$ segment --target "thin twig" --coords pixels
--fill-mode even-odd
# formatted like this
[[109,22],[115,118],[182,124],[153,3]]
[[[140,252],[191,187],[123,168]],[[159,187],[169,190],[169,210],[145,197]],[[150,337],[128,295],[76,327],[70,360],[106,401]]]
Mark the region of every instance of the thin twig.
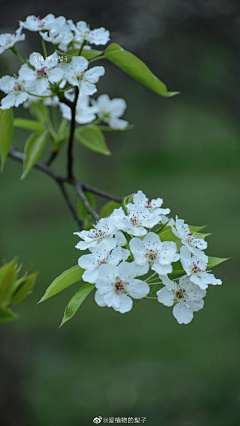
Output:
[[116,196],[107,192],[92,186],[87,184],[87,183],[82,182],[82,188],[86,190],[102,197],[105,198],[121,203],[123,202],[123,198],[121,197]]
[[[34,164],[34,168],[35,168],[43,172],[53,179],[59,186],[63,195],[67,205],[78,224],[81,229],[83,228],[83,223],[82,219],[78,217],[77,211],[75,207],[71,201],[67,192],[64,186],[64,182],[74,187],[76,191],[78,197],[81,198],[87,210],[96,221],[100,220],[100,215],[92,208],[84,192],[86,190],[104,198],[115,201],[121,203],[123,199],[100,189],[91,186],[84,182],[80,182],[73,178],[71,180],[68,176],[60,174],[56,172],[52,169],[45,163],[38,161]],[[15,160],[23,164],[25,159],[25,155],[17,150],[13,145],[9,151],[9,156]]]
[[78,182],[75,183],[75,186],[76,192],[79,197],[83,202],[87,210],[96,221],[98,221],[101,217],[91,206],[82,188],[82,183],[78,181]]
[[49,159],[46,161],[46,165],[49,166],[50,166],[50,165],[54,160],[59,152],[60,151],[55,151],[53,150],[50,155]]
[[77,86],[75,89],[75,98],[70,107],[71,109],[71,118],[70,133],[68,145],[67,158],[67,165],[68,177],[69,179],[73,179],[73,145],[74,137],[76,108],[77,102],[78,101],[79,89]]
[[[35,168],[42,171],[52,178],[56,181],[65,182],[69,182],[69,180],[66,176],[59,174],[53,170],[44,163],[37,161],[34,165]],[[25,155],[18,151],[16,149],[13,145],[9,150],[9,154],[8,155],[12,158],[23,164],[25,159]]]
[[65,200],[71,212],[73,217],[77,222],[79,226],[80,230],[84,229],[84,221],[78,216],[77,211],[68,194],[64,186],[63,182],[58,182],[60,189]]

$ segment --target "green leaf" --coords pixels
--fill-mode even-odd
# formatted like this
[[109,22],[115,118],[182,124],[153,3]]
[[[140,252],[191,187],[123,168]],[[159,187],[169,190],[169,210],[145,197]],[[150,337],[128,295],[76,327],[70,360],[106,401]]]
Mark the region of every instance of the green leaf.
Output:
[[188,225],[191,232],[196,233],[201,230],[205,228],[206,226],[207,225],[201,226],[194,226]]
[[101,217],[107,217],[116,209],[122,206],[122,204],[115,201],[109,201],[103,206],[100,212]]
[[170,97],[175,95],[180,92],[168,92],[166,85],[154,75],[144,62],[131,53],[123,49],[117,44],[113,43],[106,48],[105,53],[105,58],[106,58],[118,66],[124,71],[141,83],[148,87],[149,89],[162,96],[166,97]]
[[92,125],[90,125],[86,126],[78,127],[75,131],[75,136],[78,141],[87,148],[95,152],[105,155],[111,155],[111,153],[108,148],[105,141],[104,137],[102,133],[96,126]]
[[1,171],[3,171],[5,161],[12,143],[13,137],[13,111],[11,107],[10,109],[2,110],[0,108],[0,142],[1,164]]
[[[85,219],[89,217],[90,216],[81,198],[78,199],[77,211],[80,218]],[[96,201],[95,197],[92,193],[88,191],[84,191],[85,194],[88,200],[91,207],[95,210],[96,206]]]
[[64,314],[60,327],[66,322],[72,318],[75,314],[78,309],[88,295],[93,289],[96,285],[87,283],[80,288],[71,299],[66,308]]
[[47,133],[46,131],[42,133],[37,132],[30,135],[27,140],[24,149],[25,158],[23,168],[23,173],[20,179],[24,179],[29,172],[32,168],[40,156],[45,146]]
[[176,236],[175,235],[172,231],[171,227],[169,227],[169,228],[165,230],[165,227],[163,231],[158,234],[162,242],[168,241],[172,241],[176,243],[178,251],[182,245],[182,243],[180,239]]
[[210,269],[220,264],[229,259],[230,258],[222,258],[212,257],[208,257],[208,262],[207,269]]
[[[98,50],[94,49],[84,49],[84,47],[81,53],[81,56],[85,57],[88,60],[101,55],[102,53],[103,55],[103,51]],[[58,56],[68,56],[70,60],[73,56],[79,56],[79,49],[74,48],[72,49],[68,49],[65,53],[58,51],[56,52],[60,55]]]
[[[178,251],[182,245],[181,239],[178,238],[172,231],[171,227],[167,227],[167,230],[165,227],[164,229],[161,233],[161,230],[158,234],[162,242],[165,241],[172,241],[176,243]],[[194,237],[199,239],[203,239],[209,235],[211,234],[205,234],[194,232]],[[191,230],[193,233],[192,229]],[[197,228],[196,226],[195,228]]]
[[[208,262],[207,269],[211,269],[216,266],[227,260],[228,260],[228,258],[224,258],[208,257]],[[180,260],[176,262],[175,262],[172,264],[173,268],[173,270],[171,274],[168,275],[184,274],[186,273],[182,266]]]
[[32,273],[34,274],[26,275],[16,282],[14,286],[14,290],[12,293],[11,299],[11,303],[18,304],[22,303],[29,294],[30,294],[33,287],[35,283],[37,275],[37,273]]
[[16,275],[16,262],[14,258],[11,262],[7,263],[0,268],[0,306],[5,308],[8,304],[15,279]]
[[59,276],[55,279],[47,289],[44,295],[38,303],[40,303],[57,294],[65,289],[81,280],[84,270],[77,265],[65,271]]
[[185,270],[184,270],[180,261],[180,260],[176,262],[173,262],[172,265],[173,269],[172,273],[168,274],[171,275],[182,274],[186,274]]
[[134,193],[133,193],[129,195],[125,197],[124,196],[123,203],[123,207],[125,210],[126,212],[126,205],[130,203],[133,203],[133,196],[136,194]]
[[19,317],[9,309],[0,308],[0,323],[5,323],[16,319],[17,318]]
[[38,121],[34,120],[23,119],[21,118],[17,118],[13,120],[13,125],[16,127],[39,132],[43,132],[45,129],[44,125]]
[[49,119],[49,112],[47,107],[45,106],[40,102],[32,102],[30,107],[30,111],[33,116],[43,124],[47,123]]

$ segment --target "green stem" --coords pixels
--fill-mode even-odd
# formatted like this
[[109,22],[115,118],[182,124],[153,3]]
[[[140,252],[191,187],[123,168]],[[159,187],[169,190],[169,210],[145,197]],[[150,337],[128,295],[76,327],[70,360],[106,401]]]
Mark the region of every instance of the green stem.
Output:
[[105,59],[105,55],[102,55],[89,59],[88,63],[89,62],[90,63],[103,59]]
[[81,55],[83,48],[86,44],[86,40],[83,40],[83,41],[80,47],[79,51],[78,56],[82,56]]
[[52,105],[51,109],[52,113],[53,126],[56,130],[57,131],[59,126],[58,125],[58,119],[56,107]]
[[146,297],[143,298],[146,299],[159,300],[157,298],[153,297],[146,296]]
[[42,43],[42,47],[45,58],[46,59],[48,55],[47,52],[46,44],[44,39],[41,37]]
[[157,274],[156,272],[153,274],[145,280],[147,282],[152,281]]
[[14,45],[13,47],[10,48],[12,51],[24,65],[26,62],[19,54],[16,49]]
[[[162,284],[162,282],[158,281],[154,282],[148,282],[149,285],[157,285]],[[146,280],[145,279],[145,281],[146,281]]]

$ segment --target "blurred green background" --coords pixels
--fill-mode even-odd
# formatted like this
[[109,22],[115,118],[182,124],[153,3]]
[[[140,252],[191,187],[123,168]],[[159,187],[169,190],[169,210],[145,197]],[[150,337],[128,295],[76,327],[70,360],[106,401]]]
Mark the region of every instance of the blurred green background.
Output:
[[[178,324],[172,315],[171,309],[150,301],[138,301],[130,313],[122,315],[110,309],[97,307],[91,294],[72,320],[58,330],[66,304],[77,289],[77,284],[41,305],[36,304],[52,280],[66,269],[76,264],[79,253],[74,247],[78,239],[73,233],[77,228],[54,182],[38,171],[32,171],[24,181],[20,181],[21,166],[12,160],[7,160],[4,172],[0,177],[0,260],[11,260],[16,254],[24,270],[30,268],[40,271],[33,294],[16,309],[21,318],[10,324],[2,325],[0,331],[0,426],[90,426],[94,417],[145,417],[148,426],[238,426],[240,413],[240,337],[239,289],[240,135],[239,111],[240,107],[240,9],[237,1],[186,1],[93,1],[83,2],[71,0],[47,2],[1,1],[1,32],[15,31],[18,20],[32,14],[43,16],[51,12],[77,21],[86,20],[92,28],[104,26],[112,32],[111,42],[117,42],[143,59],[170,90],[179,90],[182,94],[171,99],[161,98],[136,82],[112,65],[106,64],[106,74],[98,85],[98,94],[107,93],[112,97],[124,97],[129,105],[124,118],[136,126],[131,131],[106,135],[112,157],[104,157],[75,146],[75,167],[79,179],[120,196],[142,189],[150,197],[163,197],[165,206],[192,225],[207,225],[209,248],[206,254],[231,258],[214,270],[215,277],[223,279],[223,286],[209,287],[204,309],[196,314],[192,323],[186,326]],[[7,52],[0,57],[1,75],[17,72],[18,65]],[[18,46],[22,54],[36,50],[36,36],[28,32],[26,47]],[[16,131],[14,143],[21,150],[28,133]],[[59,171],[63,165],[63,157],[55,165]],[[22,108],[15,115],[25,114]]]

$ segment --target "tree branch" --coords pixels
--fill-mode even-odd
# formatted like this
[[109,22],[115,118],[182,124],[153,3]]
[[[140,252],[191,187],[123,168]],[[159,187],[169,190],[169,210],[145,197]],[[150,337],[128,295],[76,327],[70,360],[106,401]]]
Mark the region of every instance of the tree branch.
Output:
[[[66,183],[74,187],[77,195],[83,202],[87,210],[96,221],[97,221],[101,218],[99,214],[92,208],[84,192],[84,190],[91,192],[96,195],[121,203],[123,199],[100,189],[94,187],[84,182],[80,182],[73,178],[72,179],[65,175],[60,174],[56,172],[52,169],[46,164],[42,162],[37,161],[33,167],[43,172],[53,179],[58,185],[69,209],[71,212],[73,217],[79,225],[80,229],[84,229],[84,221],[78,216],[77,211],[68,194],[64,185]],[[25,159],[25,155],[17,150],[14,146],[11,146],[8,155],[15,160],[22,164],[23,164]]]
[[121,203],[123,202],[123,197],[119,197],[107,192],[92,186],[86,183],[82,182],[82,188],[88,191],[107,199],[115,201]]
[[70,107],[71,111],[71,116],[70,133],[68,145],[67,158],[67,165],[68,177],[71,181],[74,177],[73,176],[73,144],[74,138],[76,107],[77,103],[79,94],[79,88],[75,86],[75,97],[73,102],[70,101],[64,97],[60,99],[60,101]]
[[95,220],[97,221],[102,217],[93,209],[92,208],[85,194],[84,195],[83,187],[82,183],[78,181],[76,181],[75,186],[76,192],[79,197],[83,201],[84,205],[89,213],[90,213]]
[[79,226],[80,230],[84,229],[84,222],[78,215],[77,210],[71,200],[64,186],[63,182],[58,182],[60,189],[65,200],[71,212],[74,219],[75,219]]

